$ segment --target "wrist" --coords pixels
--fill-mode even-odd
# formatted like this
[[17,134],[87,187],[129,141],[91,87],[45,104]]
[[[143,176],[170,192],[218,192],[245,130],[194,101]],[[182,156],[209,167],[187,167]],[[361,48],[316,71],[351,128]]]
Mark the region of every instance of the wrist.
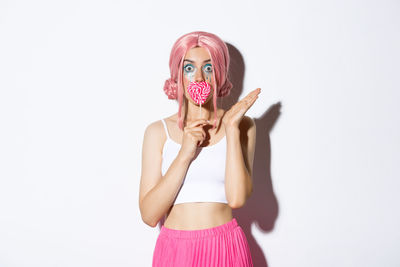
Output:
[[227,136],[231,135],[235,135],[240,134],[240,130],[239,130],[238,126],[225,126],[225,132]]
[[180,151],[179,151],[177,156],[176,158],[178,161],[179,162],[183,164],[189,164],[192,159],[192,158],[184,154]]

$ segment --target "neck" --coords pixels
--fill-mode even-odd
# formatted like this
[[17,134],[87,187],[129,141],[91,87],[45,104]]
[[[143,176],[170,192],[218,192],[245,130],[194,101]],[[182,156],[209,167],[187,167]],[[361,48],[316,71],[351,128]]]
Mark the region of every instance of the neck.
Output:
[[[203,105],[199,106],[194,104],[189,101],[185,101],[185,105],[183,107],[183,111],[185,115],[185,120],[190,121],[201,119],[212,120],[214,117],[214,111],[212,103],[212,99],[211,98],[208,102]],[[200,108],[201,110],[201,118],[200,115]]]

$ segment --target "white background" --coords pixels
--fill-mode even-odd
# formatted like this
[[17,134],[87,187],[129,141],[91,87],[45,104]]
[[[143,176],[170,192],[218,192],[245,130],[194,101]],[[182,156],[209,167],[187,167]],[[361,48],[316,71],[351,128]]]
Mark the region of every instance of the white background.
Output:
[[399,164],[400,150],[399,88],[400,60],[400,5],[399,1],[215,1],[149,1],[145,4],[132,1],[5,1],[0,3],[0,266],[58,266],[84,267],[121,266],[151,266],[152,255],[159,228],[151,228],[142,222],[138,205],[138,195],[141,167],[141,147],[145,126],[178,111],[176,102],[168,100],[162,89],[169,74],[168,62],[170,50],[176,39],[186,33],[197,30],[215,33],[228,43],[232,54],[234,90],[228,102],[238,100],[257,87],[262,87],[260,97],[247,114],[257,121],[257,146],[254,178],[255,192],[246,205],[234,213],[249,239],[255,267],[305,266],[400,266]]

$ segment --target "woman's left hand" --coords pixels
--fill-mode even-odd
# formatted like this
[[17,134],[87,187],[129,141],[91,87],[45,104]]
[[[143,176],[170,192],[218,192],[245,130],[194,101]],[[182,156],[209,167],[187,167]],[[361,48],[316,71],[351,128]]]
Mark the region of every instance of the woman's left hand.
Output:
[[261,88],[257,88],[251,92],[244,98],[231,107],[224,115],[222,121],[222,122],[225,127],[225,129],[234,128],[238,128],[239,125],[244,115],[247,111],[254,103],[258,97],[259,92],[260,94]]

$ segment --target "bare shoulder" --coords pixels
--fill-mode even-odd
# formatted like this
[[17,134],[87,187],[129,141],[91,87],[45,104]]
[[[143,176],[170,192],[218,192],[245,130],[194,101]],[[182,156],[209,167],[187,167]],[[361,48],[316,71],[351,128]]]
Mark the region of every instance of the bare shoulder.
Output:
[[151,133],[153,133],[158,131],[162,128],[159,127],[162,127],[162,123],[161,120],[156,120],[158,121],[154,121],[147,125],[146,130],[146,132]]
[[156,146],[161,149],[162,145],[166,138],[164,131],[163,125],[161,120],[157,120],[152,122],[146,127],[144,135],[144,143],[151,144]]
[[161,120],[151,122],[149,125],[148,124],[145,130],[145,136],[149,137],[160,136],[162,124]]

